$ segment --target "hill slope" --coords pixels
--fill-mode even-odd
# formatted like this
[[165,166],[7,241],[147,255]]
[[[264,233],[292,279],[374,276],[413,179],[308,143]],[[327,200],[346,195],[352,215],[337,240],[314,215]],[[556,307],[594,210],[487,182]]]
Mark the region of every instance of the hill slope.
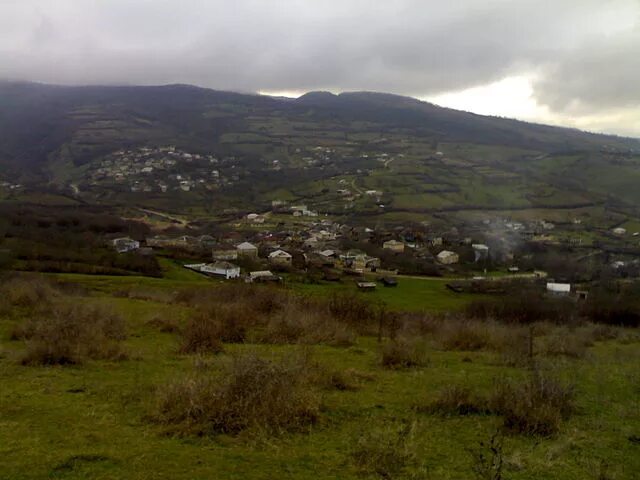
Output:
[[[388,210],[427,211],[466,208],[524,208],[594,204],[612,196],[614,201],[628,206],[640,200],[633,185],[640,180],[638,156],[640,140],[602,135],[456,111],[406,97],[372,92],[330,93],[313,91],[295,100],[217,91],[184,85],[149,87],[69,87],[5,82],[0,84],[0,163],[4,180],[19,181],[35,188],[57,186],[101,201],[138,202],[180,210],[187,205],[213,204],[251,208],[277,198],[305,200],[328,212],[376,212],[382,202]],[[189,159],[176,165],[166,162],[167,156],[159,147],[173,145],[178,159]],[[362,194],[376,189],[375,201]]]

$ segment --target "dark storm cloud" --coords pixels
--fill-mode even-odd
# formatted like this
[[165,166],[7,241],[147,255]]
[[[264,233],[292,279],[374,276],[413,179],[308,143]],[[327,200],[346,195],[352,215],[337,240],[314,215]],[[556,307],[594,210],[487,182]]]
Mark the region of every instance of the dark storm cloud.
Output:
[[639,35],[630,18],[637,20],[640,4],[635,0],[526,0],[518,1],[496,0],[448,2],[419,0],[369,1],[358,0],[216,1],[176,0],[4,0],[0,5],[0,76],[59,83],[154,84],[179,82],[240,91],[329,89],[336,90],[377,90],[422,96],[484,84],[509,76],[534,73],[539,76],[534,95],[553,109],[564,109],[572,105],[614,107],[638,104],[638,77]]

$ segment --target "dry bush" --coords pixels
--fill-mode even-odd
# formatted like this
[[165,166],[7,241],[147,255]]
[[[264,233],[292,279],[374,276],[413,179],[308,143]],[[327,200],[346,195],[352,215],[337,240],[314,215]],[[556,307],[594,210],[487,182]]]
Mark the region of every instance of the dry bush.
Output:
[[249,285],[241,283],[228,283],[215,287],[189,288],[178,291],[174,296],[174,301],[192,306],[210,310],[221,304],[243,305],[247,308],[263,315],[268,315],[277,311],[286,304],[290,296],[284,289],[273,286],[263,285]]
[[187,323],[181,333],[181,344],[179,349],[180,353],[220,353],[224,350],[221,338],[220,325],[212,318],[206,315],[200,314],[195,314]]
[[470,320],[461,318],[452,318],[445,321],[441,321],[439,329],[435,330],[433,334],[440,347],[445,350],[474,351],[486,349],[489,350],[499,351],[503,348],[505,344],[509,343],[514,334],[520,330],[520,327],[501,324],[497,322],[489,321]]
[[174,317],[168,317],[162,313],[158,313],[145,323],[150,327],[158,330],[163,333],[177,333],[181,331],[179,323]]
[[27,350],[22,360],[22,364],[40,364],[44,365],[63,364],[78,364],[87,359],[107,359],[120,360],[126,358],[119,342],[125,338],[125,325],[123,319],[109,310],[96,306],[79,305],[68,303],[55,303],[45,315],[39,315],[28,321],[22,328],[18,336],[27,341]]
[[328,390],[351,391],[359,390],[364,382],[372,382],[376,377],[369,373],[356,370],[351,368],[346,370],[340,371],[327,369],[317,365],[314,375],[313,383]]
[[421,339],[409,339],[401,337],[387,342],[382,346],[381,353],[381,363],[384,367],[397,369],[402,368],[407,368],[424,366],[428,365],[429,361],[427,353],[427,344]]
[[54,300],[60,296],[58,291],[48,281],[41,277],[29,275],[21,275],[10,278],[0,286],[0,312],[7,312],[15,308],[20,308],[32,310],[46,309]]
[[573,386],[563,383],[546,373],[539,371],[533,371],[525,381],[519,383],[511,381],[502,381],[497,383],[493,392],[488,401],[488,406],[491,411],[504,417],[504,425],[508,430],[518,433],[535,436],[550,436],[558,432],[562,421],[568,419],[575,410],[575,392]]
[[405,420],[397,422],[388,421],[372,429],[362,433],[355,439],[349,456],[352,462],[361,474],[370,475],[385,479],[398,478],[406,474],[411,467],[415,467],[416,461],[415,433],[416,427],[415,422]]
[[507,295],[498,299],[475,300],[466,307],[466,315],[471,318],[486,320],[496,320],[506,323],[514,323],[527,324],[536,322],[547,321],[555,323],[567,323],[573,320],[575,313],[575,304],[568,298],[554,298],[546,296],[540,292],[529,287],[513,285],[518,291],[512,291]]
[[203,373],[173,383],[159,391],[158,404],[153,418],[156,422],[171,426],[177,433],[204,434],[235,434],[248,429],[276,433],[301,430],[319,421],[320,399],[311,387],[310,360],[306,354],[287,356],[277,360],[264,358],[252,352],[234,355],[220,376]]
[[488,346],[490,341],[487,326],[479,322],[465,321],[459,321],[455,322],[447,322],[438,333],[439,343],[443,349],[448,350],[473,351],[480,350]]
[[145,287],[134,286],[127,289],[123,289],[115,292],[113,296],[138,300],[150,301],[160,303],[171,303],[174,299],[174,295],[166,290],[162,289],[156,289]]
[[457,385],[451,385],[440,391],[436,399],[432,402],[425,405],[417,405],[416,410],[422,413],[426,413],[444,416],[457,416],[483,413],[487,413],[486,401],[475,396],[472,392],[470,388]]
[[540,354],[550,356],[564,356],[574,358],[581,358],[585,356],[588,347],[593,345],[592,337],[589,332],[585,330],[562,328],[558,328],[549,335],[540,338],[537,343],[536,348]]
[[502,433],[498,430],[489,438],[489,442],[481,441],[477,447],[469,450],[472,461],[472,472],[477,480],[503,480],[504,477],[503,472],[505,469],[504,451]]
[[314,344],[322,343],[328,345],[345,347],[352,346],[356,341],[355,332],[347,325],[338,321],[326,312],[311,309],[309,305],[302,305],[298,303],[290,302],[283,310],[272,317],[264,329],[258,336],[258,341],[266,343],[291,343]]
[[386,315],[380,305],[376,305],[354,292],[349,293],[335,293],[327,300],[327,307],[331,316],[340,322],[344,323],[356,331],[360,334],[373,334],[377,332],[381,316]]
[[500,345],[495,345],[500,360],[503,365],[514,367],[524,367],[533,365],[536,353],[535,348],[536,343],[534,331],[527,328],[520,328],[513,326],[510,330],[509,335],[505,335]]
[[592,341],[600,341],[613,340],[618,338],[621,336],[622,330],[620,327],[616,327],[611,325],[603,324],[597,324],[589,323],[584,327]]
[[545,372],[534,369],[524,381],[496,381],[493,392],[486,398],[475,395],[469,388],[462,386],[453,386],[445,388],[434,401],[425,405],[416,405],[416,410],[420,412],[446,416],[474,414],[478,413],[502,415],[505,429],[517,433],[534,436],[550,436],[557,433],[563,420],[568,419],[575,410],[575,391],[573,386],[564,383]]
[[610,291],[605,288],[596,288],[591,292],[587,301],[581,306],[580,311],[583,317],[594,323],[614,325],[615,326],[636,327],[640,327],[640,303],[638,300],[637,284],[631,283],[620,291]]

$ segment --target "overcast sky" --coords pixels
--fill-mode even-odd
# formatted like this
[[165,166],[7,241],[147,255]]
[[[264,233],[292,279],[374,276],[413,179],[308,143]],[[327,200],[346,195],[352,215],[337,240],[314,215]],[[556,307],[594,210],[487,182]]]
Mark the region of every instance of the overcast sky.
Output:
[[189,83],[213,88],[295,96],[310,90],[370,90],[405,94],[460,109],[640,137],[640,0],[205,0],[0,0],[0,78],[71,84],[144,84]]

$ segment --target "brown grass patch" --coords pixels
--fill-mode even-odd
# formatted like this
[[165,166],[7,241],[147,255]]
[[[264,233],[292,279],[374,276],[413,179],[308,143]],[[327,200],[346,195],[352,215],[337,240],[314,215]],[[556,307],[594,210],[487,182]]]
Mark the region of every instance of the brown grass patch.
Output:
[[381,351],[381,362],[382,366],[395,369],[419,367],[428,365],[429,361],[427,353],[427,344],[421,339],[408,339],[403,337],[389,341],[382,346]]
[[280,343],[323,344],[334,346],[346,347],[354,345],[356,341],[355,332],[347,325],[338,321],[327,312],[313,310],[296,303],[290,303],[283,310],[272,317],[262,332],[258,333],[257,340],[264,343]]
[[158,313],[146,322],[146,325],[159,331],[163,333],[177,333],[181,331],[181,328],[179,324],[178,320],[173,317],[168,317],[162,313]]
[[533,436],[550,436],[557,433],[563,420],[568,419],[575,410],[575,391],[573,386],[563,383],[546,373],[539,371],[533,371],[526,380],[518,383],[511,381],[501,381],[497,383],[488,403],[490,410],[504,417],[504,427],[513,432]]
[[253,353],[242,353],[234,356],[221,374],[202,373],[173,383],[161,390],[154,418],[156,422],[172,426],[178,433],[203,434],[235,434],[249,429],[274,433],[301,430],[319,421],[320,402],[311,385],[308,355],[287,356],[279,359],[268,359]]
[[96,306],[78,305],[67,303],[57,303],[52,306],[47,314],[35,317],[23,324],[19,331],[14,332],[13,338],[25,339],[27,348],[21,363],[30,365],[77,364],[87,359],[108,359],[119,360],[127,358],[119,343],[125,338],[125,325],[122,318],[106,308]]
[[440,391],[436,399],[432,402],[425,405],[417,405],[416,410],[422,413],[426,413],[443,416],[462,416],[483,413],[487,413],[486,401],[474,395],[469,387],[456,385],[451,385]]
[[60,296],[60,292],[52,286],[52,284],[40,276],[28,275],[18,275],[9,279],[0,285],[0,312],[7,313],[16,308],[31,311],[45,309],[56,299]]
[[352,462],[361,474],[374,476],[385,479],[398,478],[405,478],[404,476],[411,467],[415,467],[417,462],[415,439],[416,423],[408,420],[401,421],[388,421],[380,424],[360,434],[354,441],[349,455]]

